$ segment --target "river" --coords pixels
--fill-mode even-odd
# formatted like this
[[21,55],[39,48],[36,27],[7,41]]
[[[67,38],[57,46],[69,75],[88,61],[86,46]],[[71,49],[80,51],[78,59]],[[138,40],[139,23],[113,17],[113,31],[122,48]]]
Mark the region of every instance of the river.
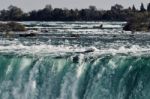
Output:
[[[0,37],[0,99],[150,99],[150,55],[150,33],[138,32],[134,33],[123,31],[122,28],[125,22],[19,22],[31,27],[27,27],[30,28],[40,29],[45,28],[48,30],[45,32],[40,32],[37,37],[10,37],[8,38]],[[94,28],[99,26],[103,24],[104,29]]]

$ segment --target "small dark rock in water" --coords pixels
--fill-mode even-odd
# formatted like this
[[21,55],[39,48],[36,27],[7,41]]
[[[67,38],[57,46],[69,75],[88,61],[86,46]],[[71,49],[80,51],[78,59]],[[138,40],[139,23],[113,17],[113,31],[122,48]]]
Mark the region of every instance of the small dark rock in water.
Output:
[[60,59],[64,57],[61,56],[56,56],[55,59]]
[[103,26],[103,24],[101,24],[100,27],[101,29]]
[[73,59],[73,63],[78,63],[79,61],[79,57],[78,56],[74,56]]
[[103,27],[102,23],[100,26],[93,26],[94,29],[99,29],[103,28]]
[[31,33],[29,34],[19,34],[19,37],[33,37],[37,35],[35,33]]
[[94,50],[93,49],[89,49],[89,50],[84,51],[84,53],[94,52]]
[[86,50],[85,49],[84,53],[88,53],[93,52],[97,49],[95,48],[90,48]]
[[42,29],[41,32],[46,33],[48,33],[50,31],[46,29]]
[[80,35],[78,34],[72,34],[69,36],[74,37],[80,37]]
[[113,37],[118,37],[115,35],[113,35]]

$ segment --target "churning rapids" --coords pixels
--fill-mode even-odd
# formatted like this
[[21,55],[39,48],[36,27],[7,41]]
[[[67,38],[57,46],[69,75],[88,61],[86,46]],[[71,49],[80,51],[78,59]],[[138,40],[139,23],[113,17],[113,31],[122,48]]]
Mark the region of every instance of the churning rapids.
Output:
[[[46,24],[46,26],[51,27],[48,33],[40,33],[40,36],[36,37],[23,37],[17,38],[13,37],[8,38],[0,37],[0,99],[150,99],[150,34],[142,32],[143,33],[134,33],[126,32],[122,31],[122,22],[55,22],[21,22],[24,24],[38,24],[34,27],[41,29],[42,24]],[[99,25],[103,23],[106,29],[92,29],[91,27]],[[77,29],[72,27],[81,27]],[[107,27],[111,27],[111,29],[107,29]]]

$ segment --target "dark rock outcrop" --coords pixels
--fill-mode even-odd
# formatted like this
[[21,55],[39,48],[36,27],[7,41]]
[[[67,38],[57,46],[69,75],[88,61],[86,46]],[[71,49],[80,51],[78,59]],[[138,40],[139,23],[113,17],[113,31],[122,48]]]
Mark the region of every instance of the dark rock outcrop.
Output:
[[140,14],[135,14],[135,16],[130,19],[124,27],[123,30],[128,31],[150,31],[150,15],[146,13],[138,13]]
[[12,31],[17,32],[22,31],[26,31],[25,26],[19,23],[13,22],[9,22],[7,23],[0,23],[0,32],[5,32]]

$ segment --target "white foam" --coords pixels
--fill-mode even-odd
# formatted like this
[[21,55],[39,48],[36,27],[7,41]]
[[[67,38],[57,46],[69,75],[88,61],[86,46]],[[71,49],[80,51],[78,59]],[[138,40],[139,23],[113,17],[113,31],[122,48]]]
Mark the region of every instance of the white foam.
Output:
[[4,45],[0,45],[0,52],[5,52],[7,53],[12,52],[22,54],[42,54],[46,53],[44,54],[51,53],[59,53],[57,54],[62,53],[72,52],[75,53],[73,52],[83,53],[87,51],[88,52],[88,50],[93,50],[89,52],[90,53],[95,54],[93,53],[97,54],[101,54],[110,53],[114,54],[119,53],[133,53],[137,54],[144,53],[149,53],[150,51],[150,46],[140,47],[142,46],[136,45],[132,45],[132,46],[128,48],[124,46],[122,46],[118,48],[103,48],[99,49],[94,46],[89,47],[85,47],[74,45],[75,46],[67,45],[60,45],[58,46],[54,45],[42,44],[38,44],[40,45],[33,44],[30,46],[24,45],[20,43],[16,42],[11,44],[10,44],[6,46]]

